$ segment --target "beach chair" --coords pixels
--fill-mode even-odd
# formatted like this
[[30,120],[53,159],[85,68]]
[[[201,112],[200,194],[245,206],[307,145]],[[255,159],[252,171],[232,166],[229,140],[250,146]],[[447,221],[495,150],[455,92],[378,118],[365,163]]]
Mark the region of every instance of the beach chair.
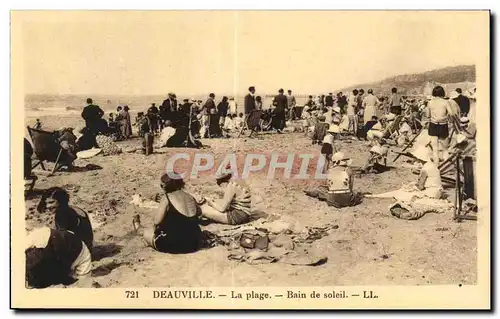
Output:
[[65,154],[62,148],[58,142],[56,137],[55,132],[49,132],[35,129],[27,127],[29,135],[31,139],[33,146],[33,150],[36,157],[36,162],[32,165],[32,169],[36,168],[39,164],[43,170],[46,170],[44,162],[50,162],[55,164],[51,172],[51,175],[58,170],[64,165],[60,164],[65,162]]
[[399,128],[400,128],[403,117],[402,115],[398,115],[393,122],[387,129],[387,131],[390,138],[394,133],[399,132]]

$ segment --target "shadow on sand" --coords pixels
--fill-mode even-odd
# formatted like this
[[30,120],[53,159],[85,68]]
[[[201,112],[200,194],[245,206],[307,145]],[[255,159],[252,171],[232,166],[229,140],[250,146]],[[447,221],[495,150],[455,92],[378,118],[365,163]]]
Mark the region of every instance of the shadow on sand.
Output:
[[108,244],[97,245],[93,247],[92,252],[92,260],[95,261],[100,261],[101,259],[114,256],[121,252],[123,246],[112,243],[106,243]]

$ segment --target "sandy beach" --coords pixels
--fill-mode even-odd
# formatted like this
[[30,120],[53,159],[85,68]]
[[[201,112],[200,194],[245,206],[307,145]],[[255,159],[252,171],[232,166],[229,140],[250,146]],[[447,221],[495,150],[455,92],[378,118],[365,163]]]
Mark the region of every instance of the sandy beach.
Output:
[[[129,203],[135,193],[151,200],[160,192],[159,180],[169,156],[187,149],[163,148],[162,152],[147,156],[136,153],[125,153],[113,156],[99,156],[86,160],[78,160],[74,163],[79,168],[93,163],[103,169],[72,172],[59,172],[49,178],[40,173],[34,194],[26,199],[26,220],[28,229],[44,224],[51,225],[53,216],[39,215],[35,210],[41,191],[53,186],[61,186],[70,192],[72,205],[79,206],[88,212],[94,222],[95,246],[92,279],[95,287],[284,286],[384,285],[477,284],[477,224],[473,222],[454,223],[450,214],[428,214],[418,220],[410,221],[397,219],[390,214],[388,207],[395,200],[367,198],[358,206],[339,209],[328,207],[326,203],[307,197],[302,190],[308,181],[293,181],[280,178],[266,179],[266,172],[252,173],[247,181],[251,187],[254,208],[283,219],[295,221],[304,226],[321,226],[328,223],[338,225],[330,234],[314,242],[314,249],[328,257],[326,264],[314,267],[274,264],[254,265],[228,260],[226,248],[220,246],[185,255],[162,254],[144,246],[142,240],[133,233],[132,218],[137,212],[145,224],[151,224],[154,210],[137,207]],[[284,154],[289,152],[318,154],[321,149],[302,133],[264,134],[258,138],[202,139],[205,149],[186,151],[191,154],[198,152],[210,153],[219,158],[232,151],[243,154],[250,152],[265,153],[271,150]],[[403,184],[417,179],[410,169],[401,167],[404,158],[393,164],[391,153],[388,164],[398,167],[379,175],[371,174],[355,177],[355,189],[360,192],[381,193],[397,189]],[[363,165],[369,149],[365,141],[339,141],[339,146],[353,161],[352,165]],[[62,126],[72,126],[82,122],[78,114],[39,117],[45,129],[56,129]],[[187,180],[187,191],[194,190],[210,196],[220,196],[212,176],[202,176],[196,180]],[[139,146],[142,140],[137,138],[119,143],[121,147]],[[27,116],[25,120],[26,125],[32,124],[36,118]],[[202,228],[210,230],[221,226],[210,224]]]

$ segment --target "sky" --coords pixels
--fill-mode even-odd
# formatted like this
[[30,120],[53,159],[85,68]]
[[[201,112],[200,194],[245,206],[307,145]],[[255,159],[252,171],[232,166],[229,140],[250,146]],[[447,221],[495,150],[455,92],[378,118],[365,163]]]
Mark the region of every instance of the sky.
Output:
[[22,26],[25,94],[165,94],[172,91],[178,94],[245,94],[249,85],[254,85],[259,93],[274,93],[280,88],[291,89],[298,94],[322,93],[352,85],[375,81],[394,75],[421,72],[441,67],[463,64],[476,64],[479,59],[485,57],[477,49],[488,35],[488,12],[430,12],[268,11],[138,11],[78,12],[19,12],[14,14],[13,19],[19,18]]

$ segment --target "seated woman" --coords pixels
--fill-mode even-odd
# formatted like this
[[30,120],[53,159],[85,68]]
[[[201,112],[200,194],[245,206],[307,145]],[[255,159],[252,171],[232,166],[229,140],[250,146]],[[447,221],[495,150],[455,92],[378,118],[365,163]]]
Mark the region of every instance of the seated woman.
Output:
[[198,250],[200,246],[201,236],[201,230],[198,223],[198,218],[200,211],[194,198],[189,194],[183,190],[184,186],[184,182],[181,178],[175,179],[171,178],[167,172],[161,178],[161,187],[165,194],[165,196],[161,201],[157,212],[154,218],[154,226],[145,229],[141,224],[139,215],[136,215],[133,220],[133,225],[136,232],[143,237],[146,244],[151,247],[160,252],[169,253],[190,253]]
[[224,189],[224,196],[222,200],[217,203],[206,199],[200,203],[203,216],[213,221],[224,224],[235,225],[243,224],[250,221],[251,209],[251,197],[250,188],[241,180],[236,181],[232,179],[232,174],[228,165],[226,168],[226,172],[217,171],[216,181],[217,185]]
[[80,238],[74,234],[68,231],[58,230],[51,229],[47,227],[42,227],[34,230],[28,234],[25,247],[26,261],[26,271],[25,275],[28,288],[43,288],[57,284],[68,284],[75,280],[80,280],[88,277],[92,267],[90,251]]
[[431,198],[440,199],[442,196],[443,189],[441,179],[441,174],[439,169],[437,165],[433,162],[432,155],[429,160],[423,166],[420,173],[419,178],[415,186],[421,191],[424,196]]
[[69,194],[63,189],[59,187],[53,187],[45,191],[37,207],[37,211],[40,213],[46,212],[54,215],[55,219],[55,230],[70,231],[83,241],[90,251],[92,250],[93,244],[93,232],[91,223],[87,213],[81,209],[77,207],[69,205]]
[[57,140],[61,147],[64,151],[64,156],[61,156],[60,160],[62,164],[68,167],[70,170],[74,161],[77,157],[76,155],[77,143],[77,137],[73,133],[73,128],[63,128],[57,131],[58,136]]

